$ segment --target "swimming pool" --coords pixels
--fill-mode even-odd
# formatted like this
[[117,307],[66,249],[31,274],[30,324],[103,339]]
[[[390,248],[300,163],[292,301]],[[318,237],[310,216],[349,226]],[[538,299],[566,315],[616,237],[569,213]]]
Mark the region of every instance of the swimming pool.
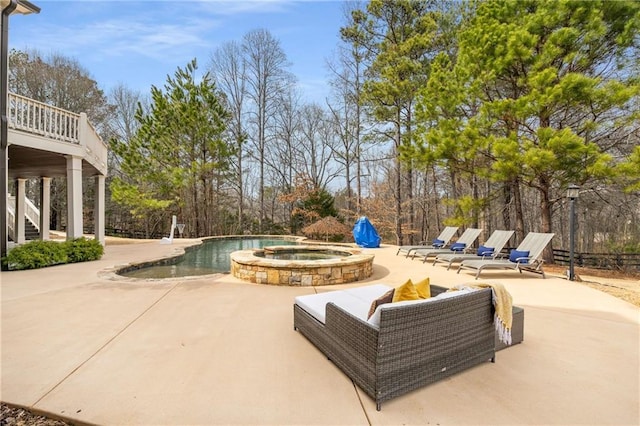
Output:
[[177,258],[169,259],[150,266],[135,265],[122,270],[117,273],[128,278],[150,279],[173,278],[221,273],[227,273],[231,270],[230,259],[230,253],[241,250],[262,248],[269,245],[296,245],[296,241],[290,238],[264,237],[232,237],[230,238],[214,238],[206,240],[200,245],[186,250],[185,254]]

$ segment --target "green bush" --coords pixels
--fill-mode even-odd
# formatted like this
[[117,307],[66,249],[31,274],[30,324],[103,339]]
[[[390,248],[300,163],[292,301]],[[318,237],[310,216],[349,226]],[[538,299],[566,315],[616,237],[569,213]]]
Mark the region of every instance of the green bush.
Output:
[[68,262],[67,251],[63,244],[52,241],[33,241],[16,247],[9,251],[5,262],[10,270],[35,269]]
[[65,246],[69,264],[72,263],[96,260],[101,258],[104,252],[104,248],[98,240],[81,237],[77,239],[68,241],[62,244]]
[[64,242],[48,241],[32,241],[14,248],[10,250],[6,258],[2,259],[3,264],[7,269],[14,270],[35,269],[59,264],[81,262],[100,259],[105,250],[98,240],[92,239],[87,239],[83,237],[77,239]]

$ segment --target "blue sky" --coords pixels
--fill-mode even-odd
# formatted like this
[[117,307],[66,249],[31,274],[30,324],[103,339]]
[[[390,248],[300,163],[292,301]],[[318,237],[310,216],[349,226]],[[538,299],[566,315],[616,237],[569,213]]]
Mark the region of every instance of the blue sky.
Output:
[[77,59],[106,92],[120,82],[133,89],[147,93],[152,85],[163,86],[168,73],[172,75],[178,66],[183,67],[193,58],[197,58],[201,71],[209,64],[211,54],[217,46],[227,41],[240,40],[245,33],[255,28],[266,28],[279,40],[292,66],[289,70],[297,76],[301,90],[307,100],[323,103],[328,92],[326,60],[334,53],[339,39],[339,27],[344,24],[342,1],[282,0],[204,0],[200,1],[182,0],[107,1],[101,0],[30,0],[42,9],[39,15],[12,15],[10,22],[10,47],[21,50],[36,49],[45,55],[55,52]]

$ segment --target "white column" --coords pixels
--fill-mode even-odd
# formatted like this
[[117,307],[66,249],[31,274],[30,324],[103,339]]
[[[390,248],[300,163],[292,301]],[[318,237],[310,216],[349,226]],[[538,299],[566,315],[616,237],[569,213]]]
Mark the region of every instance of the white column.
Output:
[[[8,252],[8,227],[9,223],[8,206],[8,184],[9,180],[8,171],[8,148],[3,146],[4,147],[0,147],[0,257],[5,257]],[[4,265],[0,269],[5,270]],[[2,145],[4,145],[4,141],[2,141]]]
[[47,177],[42,177],[40,183],[40,221],[39,225],[40,231],[40,240],[50,240],[50,198],[51,178]]
[[25,205],[26,183],[26,179],[18,178],[16,181],[16,196],[15,219],[14,230],[15,242],[18,244],[22,244],[26,242],[25,233]]
[[105,175],[97,175],[95,178],[95,186],[94,225],[94,231],[95,237],[104,247],[105,243]]
[[82,237],[83,233],[82,201],[82,159],[79,157],[67,156],[67,229],[66,231],[68,240]]

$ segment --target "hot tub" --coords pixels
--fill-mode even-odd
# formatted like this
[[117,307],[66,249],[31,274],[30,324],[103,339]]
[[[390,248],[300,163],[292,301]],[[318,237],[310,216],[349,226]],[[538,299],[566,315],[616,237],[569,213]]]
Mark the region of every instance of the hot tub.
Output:
[[361,249],[348,247],[321,245],[314,246],[308,245],[296,246],[271,246],[258,250],[242,250],[231,253],[231,273],[236,277],[249,282],[261,284],[301,286],[318,286],[349,283],[370,277],[373,272],[373,254],[364,254]]

